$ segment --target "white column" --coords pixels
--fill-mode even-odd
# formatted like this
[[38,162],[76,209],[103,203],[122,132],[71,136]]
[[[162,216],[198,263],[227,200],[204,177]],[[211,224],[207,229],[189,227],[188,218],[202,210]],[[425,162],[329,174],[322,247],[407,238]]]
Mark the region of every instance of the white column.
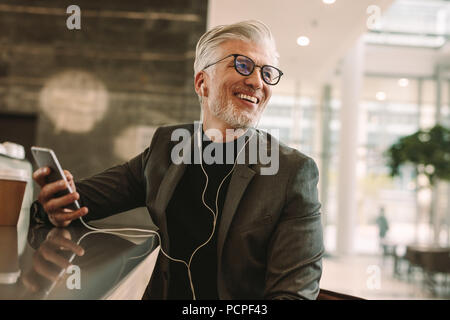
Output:
[[[450,182],[448,182],[447,185],[448,193],[447,202],[447,206],[446,210],[447,214],[447,246],[449,246],[450,248]],[[447,83],[447,88],[448,92],[447,97],[447,106],[449,106],[450,108],[450,80],[448,80]],[[448,116],[450,120],[450,115],[448,115]]]
[[302,115],[301,96],[301,83],[298,79],[295,83],[294,96],[294,103],[292,109],[291,115],[292,119],[291,126],[290,137],[294,147],[300,149],[301,149],[302,129],[303,125],[302,123],[303,119]]
[[341,255],[345,255],[353,253],[354,247],[354,238],[356,223],[357,196],[356,181],[358,134],[359,108],[363,77],[364,67],[363,63],[364,53],[364,46],[363,39],[359,38],[352,49],[351,48],[343,61],[342,70],[342,91],[340,116],[339,161],[338,184],[338,212],[337,235],[337,253]]
[[[332,108],[331,110],[332,88],[330,84],[323,84],[322,93],[319,111],[320,127],[320,139],[319,167],[320,176],[319,193],[319,198],[322,205],[322,223],[326,231],[327,225],[328,199],[329,171],[331,157],[330,132],[330,127]],[[327,243],[326,240],[327,233],[324,231],[324,242]]]

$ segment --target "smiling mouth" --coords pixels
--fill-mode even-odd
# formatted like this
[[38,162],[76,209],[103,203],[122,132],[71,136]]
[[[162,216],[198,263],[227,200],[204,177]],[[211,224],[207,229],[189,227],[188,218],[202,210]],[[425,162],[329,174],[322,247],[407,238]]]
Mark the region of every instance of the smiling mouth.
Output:
[[238,93],[234,95],[238,96],[237,97],[241,99],[252,103],[257,104],[259,103],[259,99],[253,96],[248,95],[240,93]]

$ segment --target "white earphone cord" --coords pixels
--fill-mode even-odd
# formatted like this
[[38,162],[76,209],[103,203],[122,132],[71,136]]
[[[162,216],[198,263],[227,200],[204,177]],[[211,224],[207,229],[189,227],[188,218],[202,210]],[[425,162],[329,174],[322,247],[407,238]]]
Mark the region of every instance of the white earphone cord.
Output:
[[[232,168],[220,183],[216,195],[215,205],[216,207],[216,212],[206,204],[204,197],[208,186],[209,178],[203,166],[201,143],[201,136],[202,124],[200,124],[198,132],[199,136],[200,158],[200,162],[202,170],[206,178],[206,182],[202,194],[202,202],[205,206],[213,215],[213,226],[212,231],[208,239],[194,250],[188,262],[183,260],[174,258],[169,255],[163,250],[161,238],[158,232],[152,230],[133,228],[124,228],[102,229],[90,226],[84,221],[82,217],[79,218],[83,225],[87,228],[96,232],[102,232],[122,236],[135,237],[137,238],[148,237],[152,234],[157,235],[160,245],[161,252],[171,261],[183,263],[187,268],[190,285],[193,297],[193,300],[196,300],[195,290],[193,285],[192,276],[190,268],[193,258],[197,251],[208,243],[212,238],[214,234],[218,215],[218,198],[220,190],[224,182],[234,170],[239,156],[242,151],[256,133],[253,132],[251,137],[246,142],[237,155]],[[150,233],[146,235],[124,234],[119,231],[127,232],[127,231]],[[79,241],[85,237],[83,236]]]

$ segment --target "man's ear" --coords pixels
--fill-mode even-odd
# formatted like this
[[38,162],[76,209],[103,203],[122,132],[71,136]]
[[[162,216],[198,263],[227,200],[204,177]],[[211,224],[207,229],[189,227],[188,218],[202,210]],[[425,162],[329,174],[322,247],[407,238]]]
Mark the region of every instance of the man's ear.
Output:
[[203,71],[201,71],[197,73],[194,80],[195,90],[198,95],[202,97],[207,97],[208,95],[207,78],[207,74]]

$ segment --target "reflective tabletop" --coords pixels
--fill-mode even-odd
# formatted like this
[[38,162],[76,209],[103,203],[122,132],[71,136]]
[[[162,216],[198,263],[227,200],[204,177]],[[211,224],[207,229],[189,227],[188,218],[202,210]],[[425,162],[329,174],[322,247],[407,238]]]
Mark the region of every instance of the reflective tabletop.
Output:
[[90,230],[84,227],[80,222],[76,221],[66,228],[57,228],[47,225],[30,225],[26,233],[15,227],[0,227],[0,299],[105,299],[153,252],[158,248],[158,239],[153,235],[137,238]]

